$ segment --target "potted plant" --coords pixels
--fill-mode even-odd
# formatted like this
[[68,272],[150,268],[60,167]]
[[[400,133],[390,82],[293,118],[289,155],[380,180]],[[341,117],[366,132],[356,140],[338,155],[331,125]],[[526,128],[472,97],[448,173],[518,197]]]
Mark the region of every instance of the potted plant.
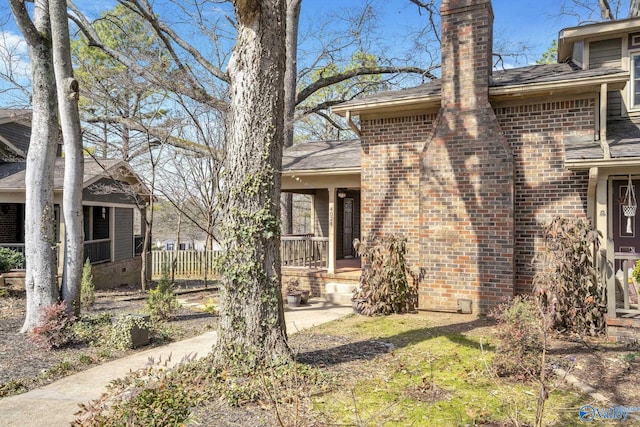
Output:
[[302,292],[298,289],[298,285],[297,281],[291,281],[287,286],[287,303],[289,306],[296,307],[300,305],[302,297]]
[[0,287],[5,285],[3,274],[8,272],[12,269],[21,266],[24,262],[24,257],[21,253],[5,247],[0,247]]

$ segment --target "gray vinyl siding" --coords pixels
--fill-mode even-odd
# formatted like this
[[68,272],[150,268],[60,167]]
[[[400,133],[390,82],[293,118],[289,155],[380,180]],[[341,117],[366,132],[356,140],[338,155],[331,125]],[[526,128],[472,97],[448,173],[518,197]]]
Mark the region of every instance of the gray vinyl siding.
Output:
[[607,116],[612,117],[621,117],[622,113],[622,96],[620,91],[609,91],[607,95]]
[[589,69],[603,68],[607,68],[611,67],[616,68],[621,68],[622,43],[620,38],[614,38],[616,39],[611,39],[592,42],[589,45]]
[[127,208],[115,208],[115,225],[114,260],[117,261],[132,258],[134,253],[133,242],[133,209]]
[[313,198],[315,216],[314,233],[316,237],[329,237],[329,232],[328,212],[329,196],[327,190],[317,190]]

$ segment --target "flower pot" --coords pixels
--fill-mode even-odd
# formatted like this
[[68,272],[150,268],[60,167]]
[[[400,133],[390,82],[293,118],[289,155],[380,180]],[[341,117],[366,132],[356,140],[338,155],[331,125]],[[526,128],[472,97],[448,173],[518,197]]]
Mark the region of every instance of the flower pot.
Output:
[[309,300],[310,296],[310,291],[308,290],[303,290],[302,289],[301,294],[300,304],[307,304]]
[[301,292],[293,292],[288,294],[287,295],[287,304],[292,307],[296,307],[300,305],[301,298],[302,294]]

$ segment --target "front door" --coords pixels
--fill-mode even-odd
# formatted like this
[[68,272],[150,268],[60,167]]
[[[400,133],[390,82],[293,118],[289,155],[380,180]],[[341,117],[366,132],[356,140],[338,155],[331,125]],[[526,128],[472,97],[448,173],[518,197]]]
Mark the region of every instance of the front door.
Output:
[[345,258],[354,256],[354,251],[352,242],[353,240],[353,218],[354,198],[344,198],[343,201],[343,255]]
[[[625,201],[625,196],[627,192],[628,182],[627,178],[622,180],[613,180],[612,208],[613,216],[613,232],[614,248],[615,252],[619,252],[640,253],[640,235],[639,231],[640,221],[640,207],[634,216],[627,218],[624,214],[622,206]],[[632,184],[637,198],[639,197],[638,191],[640,191],[640,180],[632,180]],[[615,265],[616,270],[621,266]]]

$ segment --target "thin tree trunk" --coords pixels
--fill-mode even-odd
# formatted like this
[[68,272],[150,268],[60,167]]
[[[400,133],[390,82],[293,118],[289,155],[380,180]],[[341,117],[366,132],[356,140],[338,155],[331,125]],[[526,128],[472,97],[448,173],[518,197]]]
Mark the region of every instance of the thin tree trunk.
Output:
[[66,0],[49,0],[54,65],[60,120],[64,142],[65,160],[65,168],[63,190],[63,215],[65,226],[64,264],[62,286],[62,299],[67,302],[68,310],[79,314],[80,308],[80,285],[82,277],[84,248],[83,243],[83,220],[82,197],[83,173],[84,165],[81,128],[78,108],[79,88],[78,82],[73,77]]
[[47,0],[35,0],[32,22],[22,0],[10,0],[11,10],[27,43],[31,67],[31,76],[33,89],[32,100],[32,124],[30,144],[27,156],[25,183],[26,190],[25,201],[25,252],[27,261],[25,282],[26,294],[26,317],[20,332],[29,332],[39,324],[42,308],[53,304],[59,299],[59,291],[56,280],[57,266],[55,254],[56,244],[54,221],[53,186],[53,176],[57,146],[56,89],[50,40],[46,39],[50,32],[50,24]]
[[237,22],[237,37],[235,49],[229,65],[231,84],[230,132],[227,146],[225,200],[222,233],[225,254],[222,263],[219,334],[216,357],[220,363],[241,363],[248,366],[290,359],[290,351],[287,344],[281,290],[279,213],[280,173],[284,132],[285,0],[235,0],[234,4]]
[[640,16],[640,0],[631,0],[630,6],[629,17],[629,18],[636,17]]
[[[297,74],[297,50],[299,19],[301,8],[301,0],[287,0],[286,33],[285,43],[286,55],[286,63],[284,88],[285,100],[285,136],[284,147],[289,147],[293,145],[296,98]],[[293,194],[288,192],[281,194],[282,220],[282,230],[284,234],[293,234]]]

